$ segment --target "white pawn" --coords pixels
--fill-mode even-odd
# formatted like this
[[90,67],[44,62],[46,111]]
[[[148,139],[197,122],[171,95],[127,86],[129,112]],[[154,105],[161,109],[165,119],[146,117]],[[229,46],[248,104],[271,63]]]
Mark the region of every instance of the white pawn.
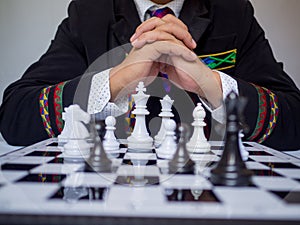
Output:
[[203,121],[206,115],[204,108],[203,108],[201,103],[198,103],[194,110],[193,109],[193,113],[194,123],[193,121],[192,125],[194,128],[193,134],[186,146],[188,151],[191,153],[206,153],[210,152],[210,145],[207,140],[204,134],[204,130],[203,129],[206,125],[207,124]]
[[156,153],[159,158],[166,159],[172,159],[176,151],[177,147],[177,145],[175,139],[176,138],[175,135],[176,124],[174,120],[170,119],[164,123],[166,133],[165,134],[165,138],[160,146],[156,149]]
[[156,148],[160,146],[164,139],[166,134],[165,124],[168,119],[169,121],[171,117],[174,117],[174,115],[171,110],[174,100],[173,100],[167,95],[160,101],[162,108],[161,107],[161,112],[159,115],[162,119],[161,125],[160,129],[158,133],[154,138],[154,144]]
[[135,108],[133,112],[132,113],[136,116],[136,120],[134,129],[131,135],[127,138],[128,142],[128,151],[145,152],[149,152],[152,150],[153,146],[153,139],[149,134],[146,127],[145,119],[145,115],[149,115],[149,112],[146,107],[147,107],[146,104],[150,95],[146,95],[145,93],[146,89],[143,82],[139,82],[137,89],[136,87],[137,94],[134,94],[133,96],[135,103]]
[[112,116],[108,116],[105,120],[106,128],[106,132],[104,137],[103,146],[106,152],[107,153],[109,154],[111,152],[115,153],[119,150],[119,146],[120,144],[117,140],[115,136],[114,131],[116,130],[115,126],[116,124],[116,119]]
[[239,134],[239,140],[238,138],[239,146],[240,150],[243,161],[247,161],[249,156],[249,152],[245,149],[245,147],[242,142],[242,137],[243,139],[244,135],[240,129]]

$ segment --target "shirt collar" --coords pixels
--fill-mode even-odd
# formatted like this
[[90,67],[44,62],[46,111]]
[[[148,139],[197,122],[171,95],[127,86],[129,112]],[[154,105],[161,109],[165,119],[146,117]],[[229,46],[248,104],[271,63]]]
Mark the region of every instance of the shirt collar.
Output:
[[155,6],[158,8],[166,7],[166,6],[173,10],[174,13],[176,17],[178,17],[182,8],[184,1],[185,0],[174,0],[164,5],[159,5],[149,0],[134,0],[139,16],[141,21],[144,21],[145,15],[147,10],[151,7]]

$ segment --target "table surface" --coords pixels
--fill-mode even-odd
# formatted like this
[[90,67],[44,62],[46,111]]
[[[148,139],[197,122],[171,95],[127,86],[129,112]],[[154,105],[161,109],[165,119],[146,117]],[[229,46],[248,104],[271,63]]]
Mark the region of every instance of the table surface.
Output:
[[300,224],[300,159],[282,152],[254,143],[245,143],[246,148],[249,152],[249,158],[246,162],[246,167],[253,172],[252,185],[245,187],[229,187],[213,185],[210,181],[210,170],[216,165],[222,154],[222,143],[216,142],[211,142],[212,152],[206,155],[191,155],[197,164],[196,174],[170,174],[166,172],[168,161],[157,158],[155,153],[130,153],[125,147],[120,149],[120,153],[117,158],[113,158],[113,173],[101,173],[91,172],[86,170],[84,157],[71,157],[66,155],[56,139],[50,139],[31,146],[17,150],[11,149],[0,157],[0,224],[118,224],[122,223],[129,224],[229,224]]

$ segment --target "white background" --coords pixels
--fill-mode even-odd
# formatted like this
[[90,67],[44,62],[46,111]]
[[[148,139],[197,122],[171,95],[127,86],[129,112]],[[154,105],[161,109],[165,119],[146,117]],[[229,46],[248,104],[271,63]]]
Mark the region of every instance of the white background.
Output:
[[[0,0],[0,97],[0,104],[2,101],[2,94],[6,86],[20,77],[29,65],[38,59],[46,50],[56,31],[58,25],[65,16],[66,18],[67,6],[71,0]],[[299,27],[300,17],[300,0],[252,0],[256,13],[257,18],[266,31],[266,34],[273,48],[275,54],[278,61],[284,62],[286,71],[291,75],[300,88],[300,77],[298,73],[300,60],[300,31]]]

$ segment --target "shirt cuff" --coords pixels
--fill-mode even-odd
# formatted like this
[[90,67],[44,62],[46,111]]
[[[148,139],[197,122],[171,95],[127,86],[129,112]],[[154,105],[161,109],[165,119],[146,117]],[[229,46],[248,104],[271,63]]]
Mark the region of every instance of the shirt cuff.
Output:
[[238,90],[238,86],[237,81],[228,75],[222,72],[215,70],[215,72],[218,72],[220,76],[222,86],[223,94],[223,100],[225,100],[228,95],[231,91],[234,91],[237,95],[239,94]]
[[[237,81],[228,75],[222,72],[214,70],[214,71],[219,73],[221,81],[223,94],[223,101],[224,101],[230,92],[233,91],[238,94],[238,88]],[[223,104],[219,107],[215,109],[212,109],[212,107],[209,102],[206,101],[206,100],[199,97],[202,103],[206,109],[210,112],[213,118],[214,119],[218,122],[222,124],[225,124],[226,120],[226,115],[225,108]]]
[[127,97],[125,96],[121,98],[120,98],[115,102],[109,102],[110,98],[111,98],[110,89],[110,85],[109,81],[110,75],[110,70],[112,69],[108,69],[106,70],[94,75],[92,79],[91,85],[88,102],[88,108],[87,112],[90,114],[94,114],[98,113],[99,118],[104,120],[107,116],[118,116],[126,112],[128,108],[128,104]]

